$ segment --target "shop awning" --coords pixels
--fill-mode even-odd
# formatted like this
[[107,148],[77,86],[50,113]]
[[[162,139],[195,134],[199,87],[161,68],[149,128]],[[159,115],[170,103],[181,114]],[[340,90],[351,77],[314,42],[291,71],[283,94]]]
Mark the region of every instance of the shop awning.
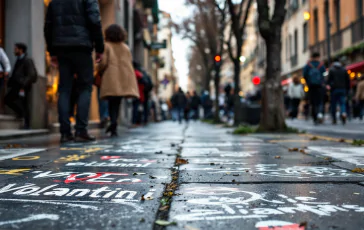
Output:
[[351,70],[353,72],[357,72],[363,70],[364,70],[364,61],[362,61],[360,62],[354,63],[346,66],[347,71],[348,70]]

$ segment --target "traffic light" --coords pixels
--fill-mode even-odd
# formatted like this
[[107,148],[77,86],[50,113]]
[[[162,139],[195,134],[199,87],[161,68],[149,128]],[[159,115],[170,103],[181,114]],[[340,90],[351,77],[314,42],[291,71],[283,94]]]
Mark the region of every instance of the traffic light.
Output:
[[261,81],[260,77],[256,76],[254,77],[253,77],[252,82],[254,85],[258,85],[262,82]]
[[219,55],[215,55],[214,59],[215,61],[215,63],[220,63],[221,61],[221,56]]

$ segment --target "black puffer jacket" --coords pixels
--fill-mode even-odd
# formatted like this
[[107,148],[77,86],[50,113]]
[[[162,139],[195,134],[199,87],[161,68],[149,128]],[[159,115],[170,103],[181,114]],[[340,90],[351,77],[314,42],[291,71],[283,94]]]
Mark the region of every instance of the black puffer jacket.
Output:
[[100,12],[97,0],[54,0],[49,4],[45,22],[44,33],[48,50],[52,56],[63,50],[83,50],[92,51],[94,47],[97,53],[103,53],[104,49],[104,44],[102,32]]
[[332,66],[329,71],[328,80],[328,85],[330,85],[332,89],[344,89],[348,91],[349,91],[350,87],[350,79],[349,75],[344,67],[338,62],[334,62]]

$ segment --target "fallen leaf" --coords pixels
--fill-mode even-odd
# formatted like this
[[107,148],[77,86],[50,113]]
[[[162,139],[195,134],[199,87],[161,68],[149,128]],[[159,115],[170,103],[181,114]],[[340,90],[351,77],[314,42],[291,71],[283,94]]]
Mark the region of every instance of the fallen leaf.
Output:
[[145,199],[144,195],[142,195],[141,200],[141,201],[145,201]]
[[232,174],[230,172],[226,172],[227,176],[228,175]]
[[215,163],[210,163],[210,165],[215,165]]
[[177,176],[173,176],[172,179],[174,181],[178,180],[178,177]]
[[239,174],[233,174],[233,176],[239,176]]
[[244,171],[247,172],[249,172],[249,170]]
[[324,160],[328,160],[329,161],[333,159],[331,157],[327,157],[325,158],[324,159]]
[[237,181],[233,180],[231,181],[234,183]]
[[149,178],[152,179],[156,179],[158,178],[150,175]]
[[319,138],[315,136],[314,135],[311,139],[310,137],[310,141],[315,141],[319,140]]
[[176,163],[176,165],[188,164],[188,160],[186,160],[181,158],[177,158]]
[[178,225],[177,224],[176,222],[171,222],[162,220],[159,220],[155,221],[156,224],[162,226]]
[[339,142],[343,142],[342,143],[347,141],[344,139],[339,139]]
[[155,154],[163,154],[163,151],[157,151],[159,152],[155,152]]
[[167,211],[168,210],[170,206],[168,205],[166,205],[164,206],[160,208],[159,207],[159,211]]
[[301,222],[299,226],[300,227],[307,227],[307,222],[305,221],[306,222]]
[[357,173],[364,173],[364,168],[354,168],[352,171],[352,172]]
[[155,198],[151,197],[147,197],[146,200],[153,200]]
[[166,192],[165,191],[164,196],[172,197],[174,193],[175,192],[169,191],[171,192]]
[[281,159],[281,156],[275,156],[275,159]]
[[289,148],[288,150],[291,152],[299,151],[299,149],[297,148]]
[[144,221],[145,223],[145,219],[143,218],[141,218],[139,222],[143,223]]
[[306,149],[302,149],[298,151],[302,153],[304,154],[307,154],[305,150]]

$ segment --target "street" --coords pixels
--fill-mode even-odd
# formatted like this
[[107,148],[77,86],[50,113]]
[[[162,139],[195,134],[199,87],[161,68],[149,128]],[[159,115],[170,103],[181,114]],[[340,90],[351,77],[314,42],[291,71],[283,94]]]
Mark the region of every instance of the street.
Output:
[[124,132],[119,138],[106,139],[99,133],[99,140],[93,143],[57,145],[55,136],[39,137],[2,142],[0,152],[0,229],[186,229],[331,229],[364,229],[364,174],[351,172],[356,168],[364,168],[364,149],[343,143],[323,140],[313,140],[303,135],[260,134],[245,136],[233,136],[230,129],[199,123],[179,125],[170,121]]

